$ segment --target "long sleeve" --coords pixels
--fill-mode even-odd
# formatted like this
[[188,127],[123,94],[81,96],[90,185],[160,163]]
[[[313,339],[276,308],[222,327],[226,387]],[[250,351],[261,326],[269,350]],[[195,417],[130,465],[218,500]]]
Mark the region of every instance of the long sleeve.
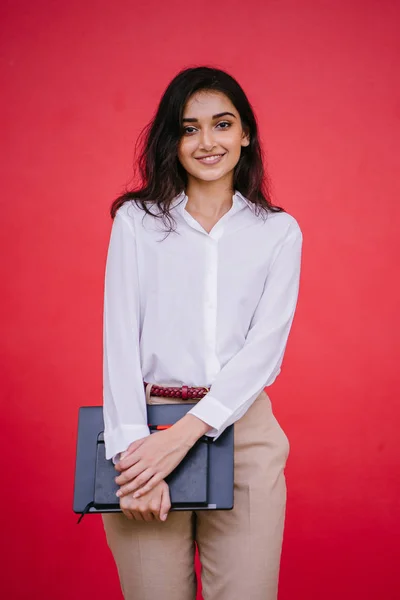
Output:
[[217,439],[227,426],[238,420],[248,409],[265,387],[272,384],[280,372],[288,337],[294,316],[298,297],[301,264],[302,234],[297,222],[293,219],[289,225],[282,243],[275,252],[262,294],[253,316],[243,347],[222,367],[211,386],[210,392],[189,411],[212,427],[207,435]]
[[147,423],[145,394],[141,370],[139,340],[139,316],[138,275],[134,229],[128,219],[118,210],[114,219],[111,231],[105,270],[103,332],[103,397],[104,435],[107,460],[113,458],[114,462],[118,454],[126,449],[130,443],[149,434]]

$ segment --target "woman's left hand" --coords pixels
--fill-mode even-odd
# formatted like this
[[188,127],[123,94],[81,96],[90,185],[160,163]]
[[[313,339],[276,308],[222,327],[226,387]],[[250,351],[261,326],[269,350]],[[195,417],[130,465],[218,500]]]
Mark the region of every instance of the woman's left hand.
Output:
[[116,470],[122,472],[115,479],[116,483],[121,486],[117,494],[118,498],[135,491],[134,497],[137,498],[153,489],[158,483],[166,478],[181,461],[197,440],[209,430],[211,427],[193,415],[185,415],[182,419],[167,429],[155,433],[132,443],[122,455],[121,459],[115,466]]

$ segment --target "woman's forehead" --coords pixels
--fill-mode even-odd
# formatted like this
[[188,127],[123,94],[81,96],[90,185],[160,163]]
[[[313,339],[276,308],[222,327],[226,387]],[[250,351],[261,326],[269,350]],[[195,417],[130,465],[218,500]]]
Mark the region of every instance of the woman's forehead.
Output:
[[201,116],[210,117],[225,110],[232,112],[236,114],[237,112],[231,101],[224,93],[210,90],[202,90],[194,93],[188,100],[184,108],[183,115],[189,118],[193,117],[194,118]]

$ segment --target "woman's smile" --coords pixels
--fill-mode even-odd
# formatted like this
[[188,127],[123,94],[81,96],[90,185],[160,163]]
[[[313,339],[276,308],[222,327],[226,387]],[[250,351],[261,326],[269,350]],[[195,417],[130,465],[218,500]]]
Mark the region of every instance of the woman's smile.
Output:
[[225,154],[226,153],[222,154],[218,154],[210,156],[196,158],[196,160],[197,160],[203,164],[209,165],[213,165],[217,163],[222,159]]

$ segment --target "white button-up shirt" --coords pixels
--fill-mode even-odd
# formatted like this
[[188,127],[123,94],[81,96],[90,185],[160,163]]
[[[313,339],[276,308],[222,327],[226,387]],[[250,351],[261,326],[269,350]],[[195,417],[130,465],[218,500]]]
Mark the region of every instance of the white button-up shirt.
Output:
[[103,397],[106,457],[111,458],[127,448],[132,441],[149,435],[146,416],[146,402],[143,381],[174,386],[206,386],[211,390],[189,411],[212,427],[207,435],[216,438],[230,425],[242,416],[265,387],[273,383],[279,373],[297,302],[301,261],[302,234],[296,219],[286,212],[270,212],[266,220],[255,214],[254,205],[236,190],[231,208],[215,225],[209,233],[185,209],[188,198],[184,191],[173,200],[171,212],[177,224],[177,232],[166,235],[163,221],[147,215],[131,200],[118,209],[112,225],[105,272],[103,355]]

